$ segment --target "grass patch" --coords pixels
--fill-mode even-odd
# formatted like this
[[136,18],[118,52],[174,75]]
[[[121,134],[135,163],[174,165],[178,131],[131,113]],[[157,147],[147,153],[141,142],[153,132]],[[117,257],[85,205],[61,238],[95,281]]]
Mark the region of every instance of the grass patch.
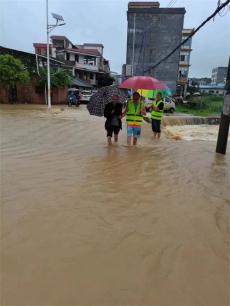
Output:
[[223,97],[211,96],[203,96],[205,97],[200,97],[196,98],[188,104],[178,105],[176,107],[176,111],[178,112],[199,116],[205,117],[215,115],[220,115],[223,109],[224,98]]

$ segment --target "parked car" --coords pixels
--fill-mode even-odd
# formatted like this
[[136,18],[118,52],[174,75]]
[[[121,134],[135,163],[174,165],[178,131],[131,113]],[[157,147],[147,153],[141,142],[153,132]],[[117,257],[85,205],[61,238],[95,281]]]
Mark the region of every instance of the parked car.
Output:
[[199,92],[194,92],[192,96],[196,96],[200,97],[201,95],[201,93]]
[[92,95],[92,92],[88,90],[84,90],[86,91],[82,91],[80,95],[80,101],[86,103],[88,103],[89,102]]
[[176,109],[176,107],[175,103],[172,98],[168,97],[165,97],[164,100],[164,111],[172,113],[174,113]]
[[[175,103],[171,97],[165,97],[163,98],[164,106],[164,111],[167,112],[173,113],[176,109],[176,107]],[[153,100],[149,99],[146,98],[145,100],[145,104],[146,108],[148,108],[152,106]]]

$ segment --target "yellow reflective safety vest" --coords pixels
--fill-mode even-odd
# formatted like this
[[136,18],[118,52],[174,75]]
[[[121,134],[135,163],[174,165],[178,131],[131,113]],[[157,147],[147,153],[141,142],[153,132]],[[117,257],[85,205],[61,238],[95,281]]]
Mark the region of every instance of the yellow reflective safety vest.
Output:
[[127,125],[138,126],[138,127],[142,125],[143,119],[143,115],[141,114],[142,104],[143,106],[142,102],[138,102],[137,107],[135,107],[133,100],[129,100],[128,103],[128,109],[126,113],[126,119]]
[[[164,110],[157,111],[153,110],[151,113],[151,118],[157,120],[162,120]],[[163,103],[163,101],[161,100],[157,101],[155,101],[153,102],[153,106],[158,107],[161,102]]]

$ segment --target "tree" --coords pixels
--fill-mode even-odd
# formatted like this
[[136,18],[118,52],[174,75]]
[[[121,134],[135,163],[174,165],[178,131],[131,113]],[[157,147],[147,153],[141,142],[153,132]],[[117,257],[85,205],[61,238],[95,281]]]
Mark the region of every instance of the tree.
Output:
[[17,83],[27,83],[30,79],[29,73],[28,72],[25,67],[19,59],[17,59],[10,55],[6,54],[7,55],[0,55],[0,82],[3,86],[8,88],[11,87],[15,87]]
[[200,84],[196,83],[193,82],[191,86],[188,86],[187,91],[188,92],[192,95],[193,94],[196,92],[198,92],[200,90],[199,85]]
[[[63,88],[71,86],[72,78],[71,74],[65,70],[61,69],[57,69],[59,70],[51,70],[50,77],[51,84],[51,88]],[[47,71],[46,69],[42,69],[40,72],[40,80],[39,82],[40,86],[44,88],[46,86],[47,80]]]
[[11,101],[16,101],[17,99],[17,89],[16,85],[19,83],[20,84],[25,84],[30,80],[30,76],[28,71],[20,60],[15,58],[11,55],[6,54],[4,55],[0,55],[0,84],[4,87],[9,90],[8,93],[8,99]]
[[115,79],[108,74],[110,73],[105,73],[103,74],[99,74],[98,79],[98,85],[99,89],[101,87],[108,86],[112,85],[115,80],[113,80]]

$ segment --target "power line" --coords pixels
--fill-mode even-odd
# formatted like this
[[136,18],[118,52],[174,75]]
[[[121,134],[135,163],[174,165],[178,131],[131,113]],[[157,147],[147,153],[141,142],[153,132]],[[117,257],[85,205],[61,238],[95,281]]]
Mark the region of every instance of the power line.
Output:
[[168,7],[172,7],[177,1],[178,0],[173,0],[169,3]]
[[171,55],[175,53],[175,51],[181,47],[183,45],[192,37],[209,21],[215,17],[220,11],[230,3],[230,0],[228,0],[219,6],[217,8],[205,21],[203,21],[197,29],[178,45],[166,56],[154,65],[145,70],[144,73],[148,72],[160,65],[163,61],[167,60]]
[[170,0],[167,6],[168,7],[170,7],[175,0]]
[[[219,15],[219,16],[223,17],[227,15],[228,11],[230,8],[230,7],[226,6],[223,10],[218,13]],[[217,6],[219,7],[222,3],[221,4],[221,0],[218,0]]]

